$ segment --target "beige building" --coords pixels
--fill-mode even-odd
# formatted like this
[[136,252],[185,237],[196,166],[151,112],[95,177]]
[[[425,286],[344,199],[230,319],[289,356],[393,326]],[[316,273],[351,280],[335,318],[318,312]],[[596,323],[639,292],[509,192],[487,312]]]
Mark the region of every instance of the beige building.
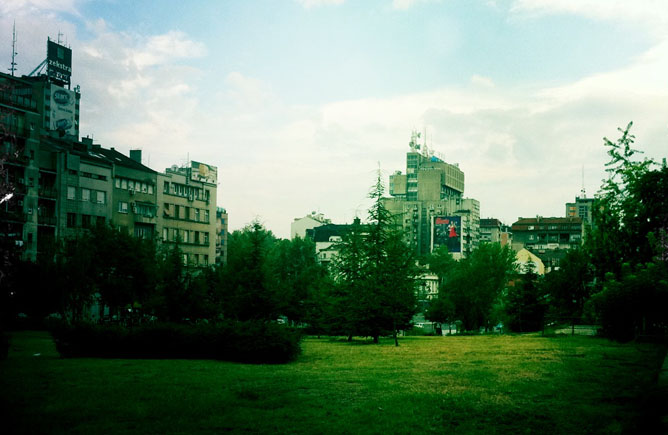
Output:
[[214,263],[216,258],[216,206],[217,172],[216,167],[193,161],[188,166],[182,167],[174,166],[166,169],[165,173],[157,174],[158,230],[162,244],[177,244],[183,253],[185,264],[192,266],[206,266]]

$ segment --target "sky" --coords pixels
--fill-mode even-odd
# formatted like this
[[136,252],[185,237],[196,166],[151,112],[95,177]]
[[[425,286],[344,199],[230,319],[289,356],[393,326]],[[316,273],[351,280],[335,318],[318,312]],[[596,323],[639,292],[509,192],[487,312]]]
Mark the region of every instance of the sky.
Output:
[[17,25],[17,75],[30,73],[46,56],[46,38],[60,39],[73,49],[72,82],[81,88],[80,133],[128,155],[130,148],[143,150],[143,163],[158,171],[193,160],[218,167],[218,204],[228,210],[230,230],[240,229],[256,218],[279,237],[289,237],[291,222],[316,210],[337,223],[350,223],[355,216],[365,217],[369,202],[367,196],[379,170],[387,184],[389,175],[404,168],[412,130],[426,131],[427,145],[466,173],[465,196],[480,200],[481,217],[495,217],[510,225],[520,217],[565,215],[565,202],[571,202],[583,187],[591,198],[598,190],[605,176],[605,137],[615,141],[631,120],[637,147],[658,161],[668,154],[668,2],[661,0],[239,0],[219,1],[191,0],[14,0],[0,3],[0,67],[7,72],[11,61],[12,25]]

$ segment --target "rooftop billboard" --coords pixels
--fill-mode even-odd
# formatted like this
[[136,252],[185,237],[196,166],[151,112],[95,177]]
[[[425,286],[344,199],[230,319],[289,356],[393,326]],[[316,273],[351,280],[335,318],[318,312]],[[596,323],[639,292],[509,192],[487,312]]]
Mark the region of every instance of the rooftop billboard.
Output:
[[69,84],[72,71],[72,50],[48,39],[47,44],[47,74],[49,78]]
[[217,184],[217,167],[194,161],[191,161],[191,179],[196,181],[203,182],[211,184]]

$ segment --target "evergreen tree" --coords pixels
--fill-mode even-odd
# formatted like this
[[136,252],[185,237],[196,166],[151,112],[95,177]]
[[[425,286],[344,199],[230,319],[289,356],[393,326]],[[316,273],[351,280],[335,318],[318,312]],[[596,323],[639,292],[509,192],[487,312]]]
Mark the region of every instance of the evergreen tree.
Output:
[[403,243],[402,235],[392,230],[390,214],[382,202],[384,188],[379,172],[377,180],[370,193],[370,198],[374,201],[369,211],[369,223],[363,227],[356,223],[339,245],[339,254],[333,268],[337,285],[338,297],[333,304],[340,309],[342,318],[340,324],[350,337],[354,334],[369,336],[377,343],[381,334],[391,332],[398,347],[397,331],[408,326],[413,315],[416,311],[416,294],[419,272],[413,251]]

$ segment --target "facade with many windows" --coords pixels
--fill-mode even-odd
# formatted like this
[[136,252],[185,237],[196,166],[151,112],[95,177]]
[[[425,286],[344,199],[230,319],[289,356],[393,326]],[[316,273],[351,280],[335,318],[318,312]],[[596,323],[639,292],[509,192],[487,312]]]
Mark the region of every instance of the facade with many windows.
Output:
[[542,217],[538,216],[534,218],[520,218],[510,227],[513,235],[512,248],[517,252],[524,248],[536,255],[542,260],[548,272],[559,267],[559,262],[564,256],[567,250],[580,246],[583,238],[583,223],[580,217]]
[[157,198],[159,214],[158,224],[159,240],[164,244],[178,244],[183,254],[185,264],[193,266],[206,266],[214,263],[216,259],[216,193],[217,175],[215,167],[195,162],[191,162],[190,166],[182,167],[173,166],[157,176]]
[[396,172],[390,176],[390,185],[389,192],[392,198],[383,198],[383,204],[393,216],[396,226],[402,230],[407,243],[414,247],[417,254],[421,255],[429,253],[442,242],[439,238],[439,222],[446,222],[458,226],[452,234],[456,234],[457,240],[453,243],[448,242],[449,249],[455,258],[464,257],[477,247],[479,238],[480,218],[480,206],[477,200],[463,197],[464,189],[464,174],[456,164],[447,163],[426,148],[426,144],[417,144],[417,136],[415,132],[409,144],[411,150],[406,154],[406,173]]

